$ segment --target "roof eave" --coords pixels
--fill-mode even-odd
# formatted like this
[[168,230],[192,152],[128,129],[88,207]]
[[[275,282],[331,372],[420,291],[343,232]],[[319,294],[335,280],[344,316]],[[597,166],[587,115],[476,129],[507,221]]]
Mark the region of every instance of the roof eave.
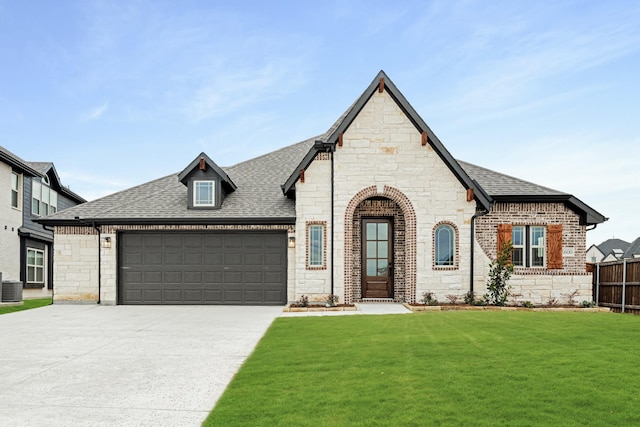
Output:
[[69,219],[41,218],[33,221],[41,224],[51,226],[87,226],[110,225],[295,225],[296,217],[241,217],[239,218],[79,218]]

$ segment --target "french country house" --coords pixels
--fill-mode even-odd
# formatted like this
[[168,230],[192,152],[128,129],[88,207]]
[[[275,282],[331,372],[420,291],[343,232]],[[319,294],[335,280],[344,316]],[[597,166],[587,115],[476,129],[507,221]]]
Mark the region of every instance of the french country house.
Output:
[[50,295],[53,287],[53,230],[35,222],[37,219],[75,205],[85,202],[83,198],[62,185],[53,163],[47,162],[27,162],[0,145],[0,189],[3,195],[0,205],[0,271],[3,281],[23,282],[23,294],[25,298]]
[[591,280],[585,265],[586,231],[607,219],[573,195],[544,187],[455,159],[382,70],[349,109],[324,134],[230,167],[221,167],[203,152],[180,172],[58,213],[40,221],[55,228],[55,301],[95,301],[104,304],[217,304],[280,305],[300,299],[303,295],[319,302],[335,294],[341,303],[376,301],[416,302],[428,290],[444,301],[446,295],[462,295],[470,290],[481,296],[485,292],[488,267],[502,242],[513,241],[515,272],[510,282],[518,299],[540,303],[578,289],[580,297],[591,300]]

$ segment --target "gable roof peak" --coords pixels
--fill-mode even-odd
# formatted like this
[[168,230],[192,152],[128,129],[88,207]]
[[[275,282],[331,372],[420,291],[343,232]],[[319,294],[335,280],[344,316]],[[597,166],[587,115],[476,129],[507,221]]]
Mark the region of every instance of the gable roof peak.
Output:
[[182,184],[187,185],[189,175],[195,170],[197,169],[205,171],[208,168],[212,169],[221,179],[225,187],[228,192],[233,192],[237,187],[225,171],[216,164],[205,152],[201,152],[183,171],[178,174],[178,179]]

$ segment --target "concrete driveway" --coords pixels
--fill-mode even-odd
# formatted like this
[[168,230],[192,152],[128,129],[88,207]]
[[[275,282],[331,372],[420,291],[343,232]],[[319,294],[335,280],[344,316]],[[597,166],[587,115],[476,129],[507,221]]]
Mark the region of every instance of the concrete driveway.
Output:
[[47,307],[0,316],[0,425],[17,426],[199,426],[212,408],[237,370],[251,352],[275,317],[282,313],[282,307],[172,306],[121,306],[53,305]]

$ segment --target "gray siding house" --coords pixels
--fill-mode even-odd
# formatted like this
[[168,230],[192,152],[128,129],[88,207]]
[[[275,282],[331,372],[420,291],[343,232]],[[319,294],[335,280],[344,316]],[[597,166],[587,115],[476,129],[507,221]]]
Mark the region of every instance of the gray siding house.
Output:
[[179,172],[55,214],[39,221],[54,228],[56,301],[96,302],[106,304],[286,304],[305,296],[322,302],[333,294],[342,302],[390,301],[415,302],[428,290],[443,301],[448,294],[485,293],[488,267],[502,242],[513,241],[515,273],[511,281],[518,299],[539,303],[578,290],[578,298],[591,299],[591,280],[585,265],[586,232],[607,218],[571,194],[534,184],[455,159],[382,70],[340,118],[323,134],[230,167],[220,167],[206,153],[200,153]]
[[34,221],[38,219],[84,202],[83,198],[63,186],[53,164],[48,162],[28,162],[0,146],[0,189],[4,195],[0,204],[0,217],[5,223],[0,225],[0,272],[4,281],[19,281],[23,283],[25,297],[45,296],[50,294],[53,287],[53,230]]

